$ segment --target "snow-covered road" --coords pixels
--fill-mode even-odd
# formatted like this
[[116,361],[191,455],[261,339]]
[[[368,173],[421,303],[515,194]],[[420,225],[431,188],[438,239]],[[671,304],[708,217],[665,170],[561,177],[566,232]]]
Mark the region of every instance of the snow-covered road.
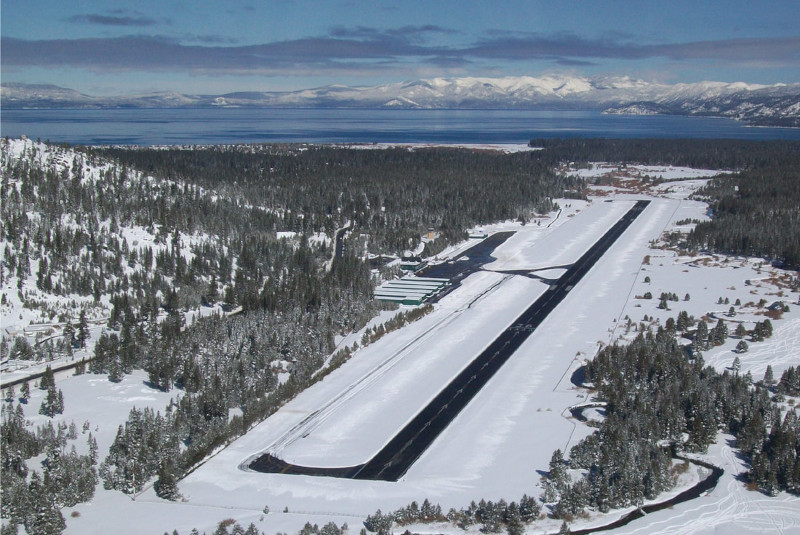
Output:
[[628,525],[609,532],[618,535],[679,535],[712,534],[739,535],[758,533],[771,533],[787,535],[800,533],[800,499],[784,494],[777,497],[768,497],[757,491],[750,491],[738,477],[748,468],[730,445],[734,437],[727,435],[720,435],[718,442],[712,446],[706,457],[725,470],[717,486],[705,496],[649,515]]

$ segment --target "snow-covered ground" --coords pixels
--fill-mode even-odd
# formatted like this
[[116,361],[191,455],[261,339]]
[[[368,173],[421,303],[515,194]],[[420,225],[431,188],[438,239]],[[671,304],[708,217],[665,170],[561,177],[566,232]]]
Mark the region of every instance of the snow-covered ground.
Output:
[[351,144],[345,145],[349,148],[362,149],[383,149],[395,147],[405,148],[412,150],[422,148],[442,147],[457,148],[464,148],[474,150],[498,151],[506,153],[512,153],[529,151],[534,150],[541,150],[541,148],[532,147],[527,144],[518,143],[484,144],[452,144],[430,143],[375,143],[373,144]]
[[711,177],[721,174],[725,171],[715,170],[697,169],[685,167],[673,166],[643,165],[623,165],[611,163],[591,163],[588,167],[580,168],[569,168],[567,173],[584,178],[594,178],[606,176],[612,176],[616,178],[656,178],[664,180],[681,180]]
[[[483,227],[489,232],[514,229],[517,233],[495,251],[496,261],[469,277],[422,319],[356,352],[346,363],[194,471],[178,484],[184,500],[173,503],[160,500],[150,488],[133,499],[100,486],[92,503],[75,506],[78,517],[67,516],[67,534],[189,532],[192,527],[211,534],[219,521],[230,517],[244,525],[253,522],[266,533],[296,532],[306,523],[348,522],[351,532],[360,529],[363,518],[379,509],[390,511],[427,498],[446,509],[466,507],[472,500],[517,500],[525,493],[538,496],[540,476],[555,449],[567,450],[593,429],[571,418],[568,407],[591,399],[569,382],[571,373],[605,344],[634,335],[625,318],[636,324],[646,315],[662,323],[682,309],[697,317],[726,312],[730,305],[717,304],[719,299],[742,300],[732,321],[754,322],[766,318],[756,302],[784,300],[792,309],[774,321],[774,337],[739,355],[743,372],[751,371],[758,380],[769,363],[778,377],[787,366],[800,364],[800,309],[798,293],[779,288],[781,271],[754,260],[679,256],[674,252],[649,246],[680,220],[705,218],[706,205],[686,197],[704,181],[689,171],[673,178],[691,179],[627,193],[616,186],[590,202],[560,199],[561,211],[523,226],[513,221]],[[247,472],[239,465],[259,452],[270,451],[287,461],[314,466],[347,466],[367,460],[446,383],[546,288],[542,281],[502,271],[539,269],[540,277],[558,277],[562,271],[550,268],[573,262],[638,199],[648,197],[653,202],[411,468],[397,483]],[[650,515],[612,533],[748,533],[756,531],[800,532],[800,499],[783,494],[774,499],[749,491],[734,476],[745,468],[723,436],[704,458],[727,470],[717,487],[705,496]],[[103,456],[131,406],[165,409],[171,395],[150,389],[139,371],[116,385],[93,375],[61,377],[57,382],[65,397],[65,413],[56,420],[89,422]],[[706,362],[720,369],[731,365],[735,340],[705,353]],[[36,390],[25,414],[39,424],[44,417],[36,414],[43,393]],[[540,521],[527,528],[530,534],[557,531],[560,522]],[[660,292],[675,292],[682,301],[670,303],[671,311],[657,309]],[[462,532],[457,527],[438,525],[413,527],[422,533]],[[597,526],[605,520],[596,516],[584,522]],[[463,244],[441,255],[454,255],[469,244]],[[636,298],[648,290],[655,296],[649,300]],[[357,338],[351,334],[339,346]]]
[[598,202],[590,204],[579,212],[563,215],[553,226],[544,228],[539,227],[519,230],[492,254],[498,260],[486,266],[487,269],[499,271],[514,270],[531,270],[568,265],[573,263],[633,206],[633,201],[617,201],[608,203]]

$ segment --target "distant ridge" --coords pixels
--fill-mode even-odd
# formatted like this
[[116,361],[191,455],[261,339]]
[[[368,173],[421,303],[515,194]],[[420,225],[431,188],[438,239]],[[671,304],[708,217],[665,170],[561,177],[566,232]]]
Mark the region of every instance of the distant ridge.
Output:
[[436,78],[371,86],[348,87],[339,85],[285,92],[237,92],[219,95],[195,95],[170,92],[109,97],[92,96],[59,86],[2,83],[0,104],[6,109],[41,108],[82,108],[93,109],[118,108],[244,107],[379,108],[412,109],[585,109],[620,114],[655,114],[728,117],[755,125],[800,127],[800,83],[767,85],[715,82],[704,82],[689,84],[657,84],[627,77],[585,77],[552,75],[539,77],[526,76],[495,78]]

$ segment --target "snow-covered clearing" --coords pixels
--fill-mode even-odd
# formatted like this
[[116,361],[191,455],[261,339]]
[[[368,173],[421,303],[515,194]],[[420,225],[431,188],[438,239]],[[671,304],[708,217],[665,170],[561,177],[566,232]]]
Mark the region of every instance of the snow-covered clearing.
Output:
[[[323,246],[329,246],[332,240],[331,238],[324,233],[316,232],[318,233],[313,233],[308,236],[308,241],[313,244],[320,244]],[[299,239],[299,233],[292,231],[280,231],[276,233],[276,238],[281,239],[294,240]]]
[[713,177],[723,173],[724,171],[717,170],[697,169],[685,167],[673,166],[638,165],[624,165],[609,163],[590,163],[588,167],[582,168],[568,167],[566,173],[585,178],[594,178],[608,176],[625,179],[655,178],[666,180],[679,180],[697,178]]
[[[118,383],[109,382],[106,375],[87,374],[79,376],[75,376],[69,373],[56,377],[58,387],[63,393],[65,401],[65,413],[50,420],[55,424],[62,421],[68,424],[73,420],[80,430],[83,423],[89,421],[89,430],[95,437],[101,457],[106,453],[113,442],[119,425],[126,420],[132,407],[143,409],[147,407],[163,412],[171,399],[177,399],[178,392],[166,393],[152,388],[146,384],[148,374],[141,370],[136,370]],[[26,417],[36,426],[46,423],[50,418],[37,412],[47,392],[32,387],[30,399],[24,409]],[[86,438],[79,435],[76,445],[80,452],[80,446],[84,445]]]

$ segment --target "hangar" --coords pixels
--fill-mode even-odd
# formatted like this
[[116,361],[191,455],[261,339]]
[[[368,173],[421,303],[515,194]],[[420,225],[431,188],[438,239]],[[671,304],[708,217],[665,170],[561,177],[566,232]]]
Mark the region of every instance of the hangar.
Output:
[[396,302],[408,305],[417,305],[422,304],[425,300],[438,293],[449,283],[449,279],[439,278],[409,276],[398,279],[395,279],[385,282],[374,291],[375,300]]

